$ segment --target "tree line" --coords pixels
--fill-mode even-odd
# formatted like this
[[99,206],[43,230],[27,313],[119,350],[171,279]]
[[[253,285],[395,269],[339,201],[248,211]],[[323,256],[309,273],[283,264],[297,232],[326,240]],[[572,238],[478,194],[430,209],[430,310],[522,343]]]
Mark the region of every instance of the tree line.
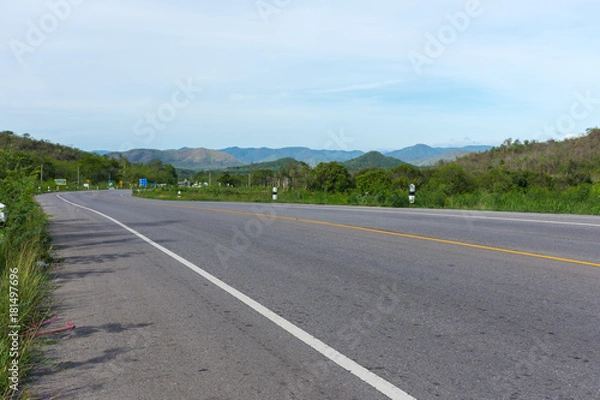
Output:
[[352,171],[339,162],[321,163],[313,167],[303,162],[290,159],[277,163],[271,168],[247,166],[242,170],[202,171],[177,171],[172,165],[153,160],[147,163],[130,163],[127,159],[103,156],[33,138],[26,134],[20,136],[8,131],[0,132],[0,148],[13,152],[20,164],[36,174],[38,183],[52,185],[54,179],[65,179],[69,182],[89,182],[93,185],[104,185],[110,180],[125,187],[135,186],[140,178],[147,178],[148,182],[176,186],[179,180],[188,179],[188,185],[235,188],[262,188],[279,187],[285,197],[286,192],[294,193],[293,200],[353,204],[378,205],[399,207],[408,206],[408,190],[410,183],[417,186],[417,205],[428,207],[443,207],[529,211],[570,212],[600,214],[600,128],[590,128],[581,136],[561,141],[536,142],[507,139],[501,145],[482,153],[474,153],[452,161],[441,162],[431,167],[416,167],[409,164],[402,164],[392,168],[363,167]]
[[140,178],[145,178],[150,182],[169,184],[177,184],[177,170],[171,164],[164,164],[159,160],[153,160],[147,163],[132,163],[124,158],[113,158],[106,155],[100,155],[83,151],[72,147],[52,143],[46,140],[39,140],[32,138],[29,134],[17,135],[10,131],[1,131],[0,136],[0,149],[10,153],[18,160],[19,166],[26,168],[28,172],[36,176],[36,183],[41,186],[49,186],[54,185],[54,179],[66,179],[68,185],[72,187],[78,184],[81,186],[86,183],[95,186],[107,186],[110,180],[116,186],[121,185],[125,187],[137,184]]

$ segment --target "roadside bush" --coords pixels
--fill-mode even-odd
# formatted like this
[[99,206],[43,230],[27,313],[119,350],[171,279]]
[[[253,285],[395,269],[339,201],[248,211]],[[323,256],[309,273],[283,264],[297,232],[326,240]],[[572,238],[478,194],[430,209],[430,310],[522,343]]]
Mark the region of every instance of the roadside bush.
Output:
[[[0,312],[0,398],[5,399],[21,398],[23,391],[23,384],[37,352],[36,343],[25,331],[44,319],[48,312],[49,302],[50,281],[46,264],[39,261],[49,261],[49,239],[46,232],[46,219],[41,208],[33,197],[34,185],[33,178],[27,170],[19,166],[19,160],[8,152],[0,151],[0,201],[6,205],[7,224],[1,228],[0,249],[0,309],[4,311]],[[15,375],[9,369],[17,359],[18,370]],[[18,331],[18,340],[14,341],[10,335],[14,330]],[[17,378],[18,392],[13,389]],[[15,343],[19,344],[15,352]]]
[[325,192],[332,192],[343,193],[354,187],[354,183],[347,169],[339,163],[335,162],[330,162],[328,163],[319,163],[311,172],[311,181],[308,187],[314,190],[321,190]]
[[476,186],[474,179],[472,176],[466,173],[462,166],[455,164],[446,164],[435,171],[427,184],[429,187],[443,191],[447,195],[452,195],[470,192],[474,190]]
[[360,193],[365,194],[365,193],[374,194],[382,193],[392,188],[392,178],[390,172],[382,169],[376,169],[374,170],[368,171],[356,176],[355,180],[356,182],[356,188]]

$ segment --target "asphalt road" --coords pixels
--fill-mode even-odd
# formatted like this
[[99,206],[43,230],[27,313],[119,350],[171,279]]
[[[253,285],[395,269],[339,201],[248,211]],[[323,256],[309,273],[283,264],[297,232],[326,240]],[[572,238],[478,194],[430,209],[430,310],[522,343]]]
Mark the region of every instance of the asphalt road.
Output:
[[31,387],[37,398],[78,399],[409,399],[600,399],[600,218],[584,216],[268,204],[173,202],[138,199],[123,191],[46,194],[37,198],[51,216],[54,241],[59,256],[64,260],[56,272],[59,316],[77,325],[75,330],[59,335],[47,352],[50,362],[36,371]]

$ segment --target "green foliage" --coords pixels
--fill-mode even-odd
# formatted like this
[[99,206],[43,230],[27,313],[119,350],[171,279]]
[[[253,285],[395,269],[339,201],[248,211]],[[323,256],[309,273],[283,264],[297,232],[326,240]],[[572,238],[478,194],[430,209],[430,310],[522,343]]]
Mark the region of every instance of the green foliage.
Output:
[[510,175],[510,172],[502,169],[492,169],[488,171],[488,172],[477,177],[477,186],[482,189],[492,193],[504,193],[510,191],[513,187],[513,180]]
[[276,172],[268,169],[260,169],[255,171],[251,175],[251,181],[252,185],[257,186],[265,186],[263,187],[274,186],[276,177],[275,179]]
[[409,164],[404,164],[391,169],[392,177],[392,187],[399,188],[404,190],[408,190],[410,184],[416,185],[416,187],[420,187],[427,182],[426,173],[425,171],[429,171],[429,169],[421,169]]
[[415,184],[419,184],[423,183],[422,180],[424,176],[423,170],[409,164],[403,164],[398,166],[391,169],[391,171],[396,179],[400,178],[404,178],[409,181]]
[[17,135],[10,131],[2,131],[0,134],[0,149],[9,150],[15,154],[27,154],[34,155],[39,158],[56,160],[61,161],[74,161],[79,159],[82,155],[87,153],[72,147],[55,144],[45,140],[36,140],[26,133],[21,136]]
[[[11,353],[12,339],[8,335],[12,330],[11,326],[17,325],[19,336],[19,386],[21,390],[27,373],[31,367],[32,359],[37,353],[35,341],[23,332],[43,320],[47,313],[50,282],[47,267],[38,265],[38,261],[49,261],[49,239],[46,232],[46,220],[41,208],[33,197],[35,178],[20,156],[0,149],[0,201],[6,205],[7,224],[0,228],[0,309],[4,310],[0,314],[0,365],[0,398],[7,399],[21,397],[11,390],[7,367],[15,358]],[[10,295],[12,288],[17,288],[18,300],[18,311],[12,315],[8,312],[15,298]]]
[[447,195],[461,194],[475,190],[475,183],[473,178],[467,174],[463,167],[456,164],[446,164],[437,169],[433,174],[428,183],[428,187],[438,188]]
[[[215,188],[219,182],[227,191],[212,192],[213,188],[202,188],[203,192],[197,195],[204,199],[246,199],[250,201],[270,201],[270,191],[273,186],[280,188],[280,201],[289,201],[340,204],[356,204],[401,207],[408,206],[408,188],[411,183],[417,186],[415,207],[447,207],[504,210],[526,210],[544,212],[600,213],[599,199],[600,163],[600,128],[590,128],[583,136],[562,141],[549,141],[544,143],[508,139],[501,145],[486,152],[467,155],[452,162],[440,162],[434,167],[420,168],[407,164],[388,166],[377,168],[372,165],[390,160],[375,151],[358,158],[351,174],[345,165],[335,162],[321,163],[314,168],[290,158],[225,170],[187,174],[193,183],[210,182]],[[157,159],[144,164],[131,164],[124,158],[112,159],[32,139],[25,134],[21,137],[9,132],[1,132],[0,145],[18,149],[14,154],[13,164],[39,179],[42,166],[46,181],[56,178],[76,179],[78,167],[82,178],[104,183],[109,177],[135,185],[141,177],[158,184],[176,185],[178,172],[172,166]],[[173,193],[159,192],[162,197]]]
[[235,187],[237,186],[241,186],[241,178],[237,176],[232,175],[227,172],[224,173],[217,181],[223,185],[226,186],[231,186]]
[[137,184],[139,178],[146,178],[151,182],[166,184],[177,184],[177,172],[171,164],[164,164],[158,159],[152,160],[146,164],[139,163],[133,164],[123,158],[115,159],[105,155],[101,156],[65,146],[31,138],[28,134],[19,136],[9,131],[2,131],[0,135],[0,149],[11,152],[19,161],[19,166],[31,173],[35,172],[34,179],[38,186],[54,186],[54,179],[67,179],[68,185],[72,187],[84,183],[89,183],[94,186],[106,186],[109,180],[117,182],[123,181],[125,185]]
[[211,179],[209,172],[201,171],[196,173],[195,173],[191,179],[192,183],[199,184],[208,183]]
[[293,158],[289,157],[285,157],[277,160],[265,162],[253,163],[247,165],[235,167],[230,167],[224,170],[233,174],[245,174],[254,173],[258,170],[269,170],[274,172],[279,170],[289,163],[300,163]]
[[311,180],[311,169],[306,163],[297,161],[292,159],[293,160],[287,162],[279,169],[277,186],[288,186],[295,189],[298,188],[307,188]]
[[30,231],[31,226],[27,222],[38,206],[33,200],[34,187],[34,177],[27,167],[22,166],[22,162],[21,158],[11,153],[0,150],[0,202],[4,203],[7,207],[5,212],[7,221],[6,226],[2,228],[5,243],[8,249],[19,245],[27,237],[36,235],[40,233],[36,231]]
[[325,192],[345,192],[353,187],[352,179],[347,169],[339,163],[335,162],[331,162],[327,163],[319,163],[312,171],[312,178],[309,187],[315,190],[321,190]]
[[366,193],[375,194],[384,192],[392,187],[392,173],[388,170],[378,169],[374,169],[355,176],[356,188],[359,192],[364,194]]
[[456,163],[464,167],[467,171],[476,175],[484,173],[488,170],[501,168],[510,171],[527,171],[538,174],[546,174],[556,181],[563,182],[567,185],[583,183],[590,180],[597,181],[600,177],[600,128],[589,128],[584,135],[561,141],[550,140],[546,142],[526,141],[522,142],[518,140],[506,139],[503,144],[488,151],[480,153],[473,153],[456,160]]
[[[420,207],[570,213],[600,214],[600,129],[589,129],[588,135],[563,142],[552,141],[544,143],[508,139],[499,147],[487,152],[466,156],[454,162],[443,162],[431,168],[418,168],[408,164],[403,164],[390,169],[372,167],[353,172],[353,177],[343,165],[335,162],[322,163],[311,169],[305,164],[289,160],[277,170],[254,170],[252,177],[253,188],[230,188],[226,191],[216,192],[209,188],[198,189],[197,193],[190,192],[189,196],[206,199],[253,201],[271,201],[270,186],[279,186],[279,202],[293,202],[401,207]],[[408,204],[408,186],[414,183],[417,188],[415,205]],[[175,196],[163,192],[160,196]]]
[[255,187],[247,187],[221,186],[216,185],[196,188],[186,187],[159,187],[146,189],[134,190],[133,194],[140,197],[158,199],[205,201],[229,201],[260,202],[269,201],[271,198],[271,191],[265,188]]

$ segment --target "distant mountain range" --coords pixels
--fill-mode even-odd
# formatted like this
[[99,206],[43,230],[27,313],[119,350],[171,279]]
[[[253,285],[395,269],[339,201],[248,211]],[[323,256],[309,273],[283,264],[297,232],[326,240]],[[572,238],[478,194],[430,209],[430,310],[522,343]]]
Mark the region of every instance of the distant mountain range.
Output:
[[[350,169],[355,169],[367,166],[395,166],[404,162],[419,166],[433,165],[440,160],[452,160],[458,157],[474,152],[481,152],[491,149],[493,146],[467,146],[459,148],[434,148],[421,143],[404,149],[387,152],[383,155],[378,152],[372,152],[337,150],[316,150],[304,147],[290,147],[275,149],[263,147],[259,148],[247,148],[231,147],[219,150],[214,150],[202,148],[184,148],[177,150],[136,149],[123,152],[108,152],[108,156],[115,157],[122,156],[134,163],[140,162],[145,163],[153,159],[157,159],[181,169],[204,170],[230,168],[249,164],[270,162],[284,158],[291,158],[314,166],[320,162],[341,161]],[[106,154],[106,151],[95,151],[99,154]]]
[[446,148],[436,148],[423,144],[419,144],[402,149],[383,153],[387,156],[393,157],[414,165],[423,166],[433,165],[440,160],[452,160],[464,155],[475,152],[482,152],[491,149],[493,146],[467,146],[458,148],[454,147]]
[[321,162],[340,161],[346,161],[361,156],[364,152],[357,150],[352,151],[338,150],[315,150],[304,147],[289,147],[277,149],[273,149],[264,147],[260,148],[248,148],[231,147],[219,150],[232,156],[238,160],[245,163],[256,163],[272,161],[282,158],[292,158],[298,161],[302,161],[312,166],[316,165]]
[[115,152],[109,153],[109,156],[114,157],[121,155],[133,163],[146,163],[154,159],[158,159],[166,164],[170,164],[177,168],[197,170],[209,169],[213,170],[244,165],[244,163],[226,153],[215,150],[200,148],[183,148],[178,150],[135,149],[123,152]]

